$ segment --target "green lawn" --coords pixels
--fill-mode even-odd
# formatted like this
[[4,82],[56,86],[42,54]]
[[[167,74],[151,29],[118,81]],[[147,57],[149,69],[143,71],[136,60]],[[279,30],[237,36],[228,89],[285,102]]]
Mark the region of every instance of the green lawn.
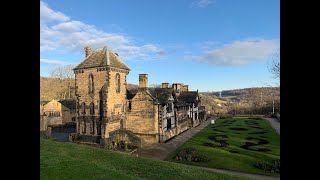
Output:
[[171,162],[152,160],[139,157],[135,157],[125,154],[118,153],[103,149],[79,144],[58,142],[51,140],[40,140],[40,179],[102,179],[184,179],[249,179],[244,177],[234,176],[195,168],[184,165]]
[[[259,169],[254,166],[255,162],[261,161],[269,163],[275,160],[280,160],[280,138],[265,119],[232,118],[226,119],[218,119],[215,124],[210,124],[200,132],[194,136],[172,154],[167,157],[167,161],[190,164],[198,166],[212,167],[260,174],[277,176],[281,174],[270,171],[266,171]],[[176,159],[179,152],[184,149],[190,147],[195,149],[198,154],[206,156],[211,159],[207,162],[196,162]],[[240,147],[246,144],[245,142],[249,142],[253,145],[247,149]],[[223,147],[218,147],[222,144],[216,141],[222,141]],[[256,145],[260,142],[265,144]],[[181,152],[178,157],[181,157]]]

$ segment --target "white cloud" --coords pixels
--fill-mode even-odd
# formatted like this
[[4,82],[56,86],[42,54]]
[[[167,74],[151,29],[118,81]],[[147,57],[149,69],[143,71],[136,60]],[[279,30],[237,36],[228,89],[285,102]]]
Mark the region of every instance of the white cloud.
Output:
[[211,49],[200,55],[186,55],[184,59],[188,59],[203,63],[218,65],[237,65],[248,64],[263,61],[275,54],[279,48],[279,40],[275,40],[255,39],[257,40],[252,40],[236,41],[232,43],[223,45],[223,47]]
[[58,22],[68,21],[70,18],[62,13],[60,12],[56,12],[49,8],[47,4],[42,1],[40,1],[40,22],[44,23],[54,21],[60,21]]
[[72,52],[77,52],[84,53],[83,47],[90,46],[94,49],[106,46],[110,47],[112,49],[125,59],[125,60],[135,58],[149,58],[153,56],[160,56],[164,54],[164,52],[158,45],[152,44],[148,44],[136,45],[132,38],[122,34],[111,33],[99,30],[94,26],[80,21],[72,20],[71,18],[60,12],[55,11],[49,8],[47,4],[43,2],[40,2],[40,18],[41,16],[40,25],[40,52],[49,51]]
[[208,6],[213,2],[210,0],[194,0],[191,4],[192,7],[196,7],[203,8]]
[[46,65],[62,65],[69,64],[63,61],[55,60],[44,59],[40,59],[40,63]]

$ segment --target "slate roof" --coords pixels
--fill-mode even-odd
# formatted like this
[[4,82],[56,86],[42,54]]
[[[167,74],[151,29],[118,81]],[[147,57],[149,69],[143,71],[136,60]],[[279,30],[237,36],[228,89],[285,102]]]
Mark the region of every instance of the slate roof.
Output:
[[90,68],[97,67],[106,67],[107,65],[108,58],[109,56],[110,66],[111,67],[113,67],[121,69],[130,70],[128,66],[126,66],[120,58],[111,50],[106,47],[102,48],[100,48],[95,50],[78,65],[73,70]]
[[57,101],[59,102],[64,106],[71,110],[76,110],[76,100],[59,100],[61,101]]
[[161,104],[165,104],[167,103],[169,98],[172,94],[173,93],[173,89],[171,88],[151,88],[148,90],[152,97],[153,97]]
[[138,91],[138,89],[134,89],[130,90],[126,90],[126,96],[128,100],[130,100],[135,96]]
[[187,92],[180,92],[179,96],[177,98],[179,102],[190,103],[197,103],[198,92],[194,91],[189,91]]
[[44,105],[48,103],[49,102],[51,101],[40,101],[40,105]]

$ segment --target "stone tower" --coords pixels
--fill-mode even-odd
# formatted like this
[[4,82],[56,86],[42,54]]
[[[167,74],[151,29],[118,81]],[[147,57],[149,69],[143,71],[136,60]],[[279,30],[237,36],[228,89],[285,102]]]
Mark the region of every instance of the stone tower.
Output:
[[105,143],[108,139],[110,131],[111,132],[121,128],[124,120],[125,120],[126,100],[126,77],[130,70],[123,62],[116,53],[107,47],[101,48],[91,51],[91,47],[85,47],[86,58],[78,65],[73,69],[75,74],[75,90],[77,101],[77,136],[81,137],[81,140],[96,143]]

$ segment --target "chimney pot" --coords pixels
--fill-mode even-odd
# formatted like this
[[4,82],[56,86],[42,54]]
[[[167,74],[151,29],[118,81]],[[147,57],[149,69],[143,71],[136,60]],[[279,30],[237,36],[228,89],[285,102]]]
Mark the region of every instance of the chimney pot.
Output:
[[93,49],[89,46],[87,46],[84,48],[85,52],[85,57],[87,57],[91,54],[92,50]]

